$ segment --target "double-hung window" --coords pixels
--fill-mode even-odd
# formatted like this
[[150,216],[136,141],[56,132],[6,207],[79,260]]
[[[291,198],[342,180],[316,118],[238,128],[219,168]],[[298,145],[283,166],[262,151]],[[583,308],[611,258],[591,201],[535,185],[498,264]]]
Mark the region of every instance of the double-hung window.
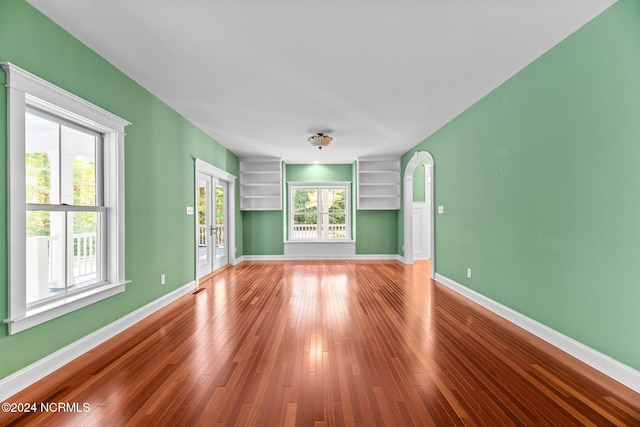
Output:
[[290,191],[289,198],[290,202],[289,217],[289,240],[295,241],[308,240],[325,240],[350,239],[349,183],[331,183],[321,184],[289,183]]
[[105,262],[105,240],[103,234],[106,209],[102,195],[102,134],[53,115],[27,107],[25,125],[26,249],[26,301],[28,305],[35,306],[52,298],[103,282],[103,274]]
[[9,63],[1,63],[8,77],[9,201],[9,317],[5,320],[11,333],[16,333],[123,291],[125,283],[124,274],[124,127],[129,123]]

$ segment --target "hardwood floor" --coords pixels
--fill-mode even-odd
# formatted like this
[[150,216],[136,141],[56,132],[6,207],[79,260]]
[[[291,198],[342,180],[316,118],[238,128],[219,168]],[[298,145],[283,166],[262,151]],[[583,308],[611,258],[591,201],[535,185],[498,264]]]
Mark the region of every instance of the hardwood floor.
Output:
[[[47,402],[78,403],[79,412],[40,412],[28,414],[0,414],[0,425],[88,425],[327,426],[444,426],[529,425],[572,426],[640,425],[640,395],[630,390],[500,318],[428,279],[429,264],[404,265],[397,262],[246,262],[219,273],[202,284],[199,288],[13,397],[8,402]],[[89,404],[89,412],[82,412],[84,402]]]

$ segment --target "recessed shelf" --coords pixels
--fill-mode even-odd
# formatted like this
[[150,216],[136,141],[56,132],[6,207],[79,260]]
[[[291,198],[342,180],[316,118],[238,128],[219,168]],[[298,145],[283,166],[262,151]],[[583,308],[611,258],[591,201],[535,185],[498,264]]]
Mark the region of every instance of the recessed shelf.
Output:
[[358,192],[357,207],[361,210],[396,210],[400,209],[400,159],[358,159],[357,165],[358,169],[357,173],[358,177]]
[[253,159],[240,159],[240,210],[282,210],[282,163],[280,158],[253,158]]

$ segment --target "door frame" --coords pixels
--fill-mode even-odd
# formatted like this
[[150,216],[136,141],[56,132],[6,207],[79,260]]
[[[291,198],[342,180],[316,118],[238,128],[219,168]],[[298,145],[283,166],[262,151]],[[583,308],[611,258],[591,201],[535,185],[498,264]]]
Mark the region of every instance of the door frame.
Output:
[[[196,194],[194,211],[196,226],[196,277],[199,278],[203,277],[215,270],[214,265],[214,261],[215,249],[210,249],[211,243],[210,230],[212,216],[215,222],[215,213],[212,214],[210,205],[211,189],[212,184],[217,181],[211,176],[198,171],[196,174]],[[206,206],[205,227],[205,231],[207,246],[207,260],[203,263],[200,262],[201,251],[200,242],[200,235],[202,225],[199,220],[200,210],[200,187],[203,183],[206,188]]]
[[202,173],[227,183],[227,206],[226,219],[228,252],[228,264],[235,265],[236,261],[235,221],[236,213],[236,177],[233,175],[199,158],[194,158],[194,203],[193,201],[194,211],[193,227],[194,233],[193,247],[194,259],[194,277],[197,284],[198,278],[198,268],[197,245],[199,232],[197,219],[198,181],[198,173]]
[[426,190],[429,192],[431,203],[431,222],[430,226],[431,230],[430,240],[431,252],[430,275],[431,279],[435,279],[435,266],[436,262],[435,241],[435,189],[436,165],[432,154],[426,151],[417,151],[409,161],[405,169],[403,181],[404,187],[403,191],[404,243],[404,263],[409,264],[414,264],[413,247],[413,208],[413,174],[417,166],[424,160],[428,160],[432,167],[431,182]]

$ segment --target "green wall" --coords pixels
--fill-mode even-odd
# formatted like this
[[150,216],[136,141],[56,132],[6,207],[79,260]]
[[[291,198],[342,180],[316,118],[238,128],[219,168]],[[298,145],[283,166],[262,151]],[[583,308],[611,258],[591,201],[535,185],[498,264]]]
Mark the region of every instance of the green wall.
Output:
[[[243,211],[244,241],[244,255],[284,255],[285,231],[287,227],[285,214],[288,208],[288,188],[285,182],[328,182],[333,181],[352,182],[352,208],[355,209],[357,192],[355,184],[355,164],[283,164],[283,173],[285,185],[283,186],[284,202],[284,211]],[[356,248],[356,254],[389,254],[394,255],[398,253],[398,211],[364,211],[356,210],[352,218],[352,228],[355,228]]]
[[[416,149],[430,151],[435,159],[436,205],[444,205],[446,213],[436,216],[436,268],[437,272],[616,359],[636,369],[640,369],[640,342],[637,331],[640,320],[640,287],[637,276],[637,257],[640,252],[640,198],[638,189],[640,181],[640,50],[640,1],[621,0],[403,156],[403,169]],[[464,276],[467,266],[473,269],[473,279]]]
[[[437,160],[436,203],[445,206],[445,215],[436,215],[436,271],[635,368],[640,370],[640,342],[635,331],[640,322],[640,289],[635,278],[635,257],[640,251],[640,199],[638,195],[640,144],[640,1],[622,0],[403,156],[403,168],[415,150],[429,150]],[[194,206],[193,155],[238,176],[238,158],[27,4],[24,0],[0,0],[0,59],[11,62],[132,122],[126,133],[126,277],[132,280],[126,292],[10,337],[5,326],[0,331],[0,379],[194,279],[193,218],[185,215],[185,206]],[[283,211],[237,213],[237,255],[250,254],[282,255]],[[399,253],[402,243],[402,216],[396,211],[357,211],[356,253]],[[7,318],[6,76],[0,72],[0,189],[0,274],[0,318]],[[313,180],[295,166],[287,165],[287,179]],[[159,286],[159,274],[167,274],[167,285]],[[466,279],[465,268],[473,268],[473,279]],[[353,168],[344,180],[352,180]]]
[[[0,327],[0,379],[106,325],[194,279],[194,216],[185,215],[186,206],[194,206],[194,165],[192,155],[238,176],[238,158],[216,142],[22,0],[0,0],[0,60],[11,62],[131,122],[126,129],[125,156],[126,278],[132,280],[123,293],[12,336],[7,335],[7,326]],[[0,208],[0,319],[7,318],[7,203],[6,75],[0,71]],[[237,215],[238,254],[242,255],[242,217]],[[166,273],[167,284],[161,287],[159,277]]]
[[425,202],[425,165],[429,165],[429,161],[421,161],[414,170],[412,177],[413,191],[413,202]]
[[398,211],[394,210],[373,210],[369,211],[359,210],[356,213],[357,226],[356,233],[356,254],[398,254]]
[[352,164],[287,164],[285,182],[324,182],[335,181],[352,182]]
[[[368,211],[356,210],[354,223],[355,231],[354,235],[356,240],[356,254],[366,255],[371,254],[397,254],[397,221],[398,211]],[[287,173],[286,178],[288,182],[299,181],[352,181],[352,209],[356,208],[357,191],[354,179],[356,165],[355,164],[329,165],[287,165]]]
[[[286,183],[293,182],[351,182],[351,209],[355,208],[353,172],[353,164],[287,164],[285,179]],[[285,212],[288,212],[289,194],[287,185],[285,188]],[[351,227],[351,235],[353,236],[354,225],[352,222]]]
[[244,255],[284,255],[284,228],[283,211],[278,211],[243,211],[244,241]]

